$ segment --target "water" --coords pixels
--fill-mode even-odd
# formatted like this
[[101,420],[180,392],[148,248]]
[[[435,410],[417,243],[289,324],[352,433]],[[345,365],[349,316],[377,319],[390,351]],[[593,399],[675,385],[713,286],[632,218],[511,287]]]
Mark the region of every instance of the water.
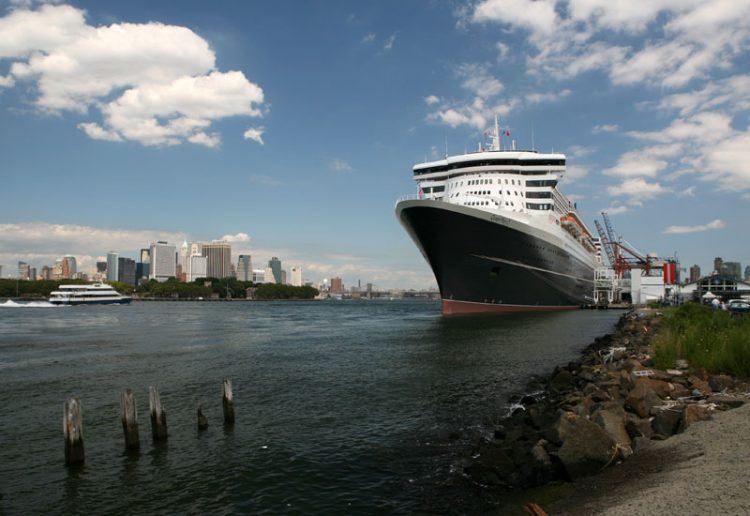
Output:
[[[447,319],[440,316],[438,303],[423,301],[335,301],[247,303],[140,302],[127,306],[25,308],[0,306],[0,513],[231,513],[340,513],[411,512],[426,509],[463,510],[472,503],[455,462],[466,452],[467,443],[507,409],[508,395],[521,389],[529,375],[547,373],[554,365],[570,360],[596,336],[611,331],[618,312],[577,311],[555,314]],[[87,465],[73,474],[63,466],[62,403],[69,395],[82,399]],[[119,415],[119,392],[131,387],[138,401],[141,426],[141,455],[125,455]],[[159,386],[169,425],[168,445],[156,448],[151,442],[148,415],[148,385]],[[222,428],[221,381],[225,375],[233,379],[237,421],[232,430]],[[197,432],[195,410],[201,404],[211,426],[204,433]]]

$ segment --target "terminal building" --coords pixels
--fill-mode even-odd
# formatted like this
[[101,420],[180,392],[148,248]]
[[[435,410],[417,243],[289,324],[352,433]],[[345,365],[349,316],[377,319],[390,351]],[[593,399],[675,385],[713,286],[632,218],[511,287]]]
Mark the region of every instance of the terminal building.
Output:
[[707,297],[711,298],[716,297],[725,302],[732,299],[740,299],[738,298],[750,299],[750,282],[741,280],[733,275],[725,274],[714,274],[686,284],[681,287],[680,294],[682,301],[700,301]]

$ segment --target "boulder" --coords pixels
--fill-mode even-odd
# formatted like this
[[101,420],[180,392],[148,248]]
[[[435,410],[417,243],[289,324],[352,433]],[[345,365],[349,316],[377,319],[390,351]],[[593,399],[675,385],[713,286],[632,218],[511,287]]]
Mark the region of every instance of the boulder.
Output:
[[479,450],[478,456],[470,466],[465,468],[465,472],[476,482],[481,485],[502,485],[511,486],[516,484],[518,480],[516,467],[510,456],[504,448],[497,446],[486,446]]
[[539,467],[543,469],[552,469],[552,462],[546,448],[548,443],[545,439],[541,439],[531,448],[531,454],[534,459]]
[[706,369],[702,367],[697,369],[694,372],[694,376],[695,376],[702,380],[707,381],[708,381],[709,377],[709,375],[706,370]]
[[711,389],[715,392],[722,392],[726,390],[734,387],[735,383],[734,379],[727,375],[722,374],[720,375],[714,375],[709,378],[708,383]]
[[625,422],[625,427],[628,434],[633,441],[637,438],[641,437],[644,438],[650,438],[653,434],[653,429],[651,425],[651,418],[641,418],[633,414],[629,414],[627,419]]
[[586,397],[590,397],[594,402],[600,402],[607,401],[611,398],[606,392],[601,389],[595,383],[590,383],[585,386],[583,393]]
[[598,411],[593,420],[604,429],[607,434],[611,437],[618,447],[622,459],[626,458],[632,454],[632,447],[630,437],[625,427],[625,423],[627,418],[623,410],[618,411],[605,409]]
[[591,421],[581,418],[576,418],[572,423],[558,452],[558,457],[562,462],[569,477],[573,479],[591,475],[598,472],[615,458],[617,449],[615,441],[608,435],[603,428]]
[[678,406],[657,411],[652,421],[652,426],[654,433],[668,438],[678,432],[683,416],[684,407],[678,405]]
[[688,378],[689,383],[690,383],[694,390],[699,391],[703,396],[707,396],[711,395],[713,391],[709,385],[708,382],[697,376],[693,375]]
[[572,430],[573,424],[579,417],[572,412],[563,412],[558,419],[553,428],[553,438],[552,440],[558,444],[561,444]]
[[645,378],[644,381],[648,382],[651,387],[658,396],[663,399],[671,396],[671,395],[674,390],[674,386],[666,381],[652,378]]
[[711,409],[708,405],[698,404],[690,404],[686,406],[683,416],[682,427],[682,431],[698,421],[705,421],[711,419]]
[[642,418],[648,417],[652,408],[661,404],[661,399],[652,387],[649,381],[644,378],[640,378],[635,383],[635,387],[629,393],[625,401],[625,407],[629,409]]
[[574,378],[573,374],[568,371],[564,369],[560,369],[550,380],[550,387],[557,391],[567,391],[573,389],[573,384]]
[[723,405],[730,408],[736,408],[741,406],[744,404],[744,400],[733,396],[721,394],[717,394],[708,397],[707,400],[708,403],[714,403],[718,405]]
[[630,373],[626,370],[622,370],[619,377],[620,383],[621,388],[626,391],[630,391],[635,385],[634,381]]

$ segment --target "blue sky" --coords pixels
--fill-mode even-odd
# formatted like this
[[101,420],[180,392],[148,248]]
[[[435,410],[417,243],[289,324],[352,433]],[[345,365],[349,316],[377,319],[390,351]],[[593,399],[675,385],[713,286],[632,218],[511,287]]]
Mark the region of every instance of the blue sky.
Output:
[[696,263],[708,270],[714,256],[750,264],[750,133],[747,126],[750,103],[750,0],[623,2],[596,0],[488,0],[479,2],[212,2],[81,2],[49,4],[28,1],[5,4],[0,15],[0,257],[4,276],[14,272],[16,260],[50,265],[58,254],[76,254],[84,265],[111,249],[133,256],[152,239],[208,240],[228,236],[238,252],[250,252],[258,264],[277,254],[286,266],[301,265],[311,281],[340,274],[349,286],[359,279],[384,287],[423,287],[435,284],[427,266],[392,214],[395,198],[414,191],[410,168],[414,163],[442,156],[446,138],[450,154],[474,148],[496,112],[521,146],[530,146],[532,129],[537,149],[566,152],[570,172],[560,188],[576,199],[589,224],[601,209],[609,209],[616,230],[643,251],[679,256],[684,268]]

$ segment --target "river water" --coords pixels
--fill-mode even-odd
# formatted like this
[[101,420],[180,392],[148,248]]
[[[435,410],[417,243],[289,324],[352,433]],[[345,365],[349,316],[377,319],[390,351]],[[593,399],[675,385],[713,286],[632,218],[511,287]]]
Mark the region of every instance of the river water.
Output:
[[[572,360],[595,337],[611,330],[620,313],[612,311],[585,311],[517,316],[443,318],[435,301],[327,301],[323,302],[136,302],[129,306],[23,308],[0,305],[0,514],[59,513],[310,513],[323,514],[437,511],[473,512],[473,496],[461,482],[460,468],[453,467],[471,440],[507,412],[508,395],[519,392],[530,375],[548,373],[554,365]],[[62,402],[72,395],[82,400],[86,465],[73,473],[63,465]],[[136,394],[141,428],[141,453],[135,456],[124,453],[118,394],[127,387]],[[167,415],[169,439],[165,447],[151,444],[148,414],[148,385],[158,385]],[[231,430],[222,426],[221,391],[224,376],[233,379],[236,422]],[[209,420],[209,429],[198,433],[195,412],[199,403]]]

